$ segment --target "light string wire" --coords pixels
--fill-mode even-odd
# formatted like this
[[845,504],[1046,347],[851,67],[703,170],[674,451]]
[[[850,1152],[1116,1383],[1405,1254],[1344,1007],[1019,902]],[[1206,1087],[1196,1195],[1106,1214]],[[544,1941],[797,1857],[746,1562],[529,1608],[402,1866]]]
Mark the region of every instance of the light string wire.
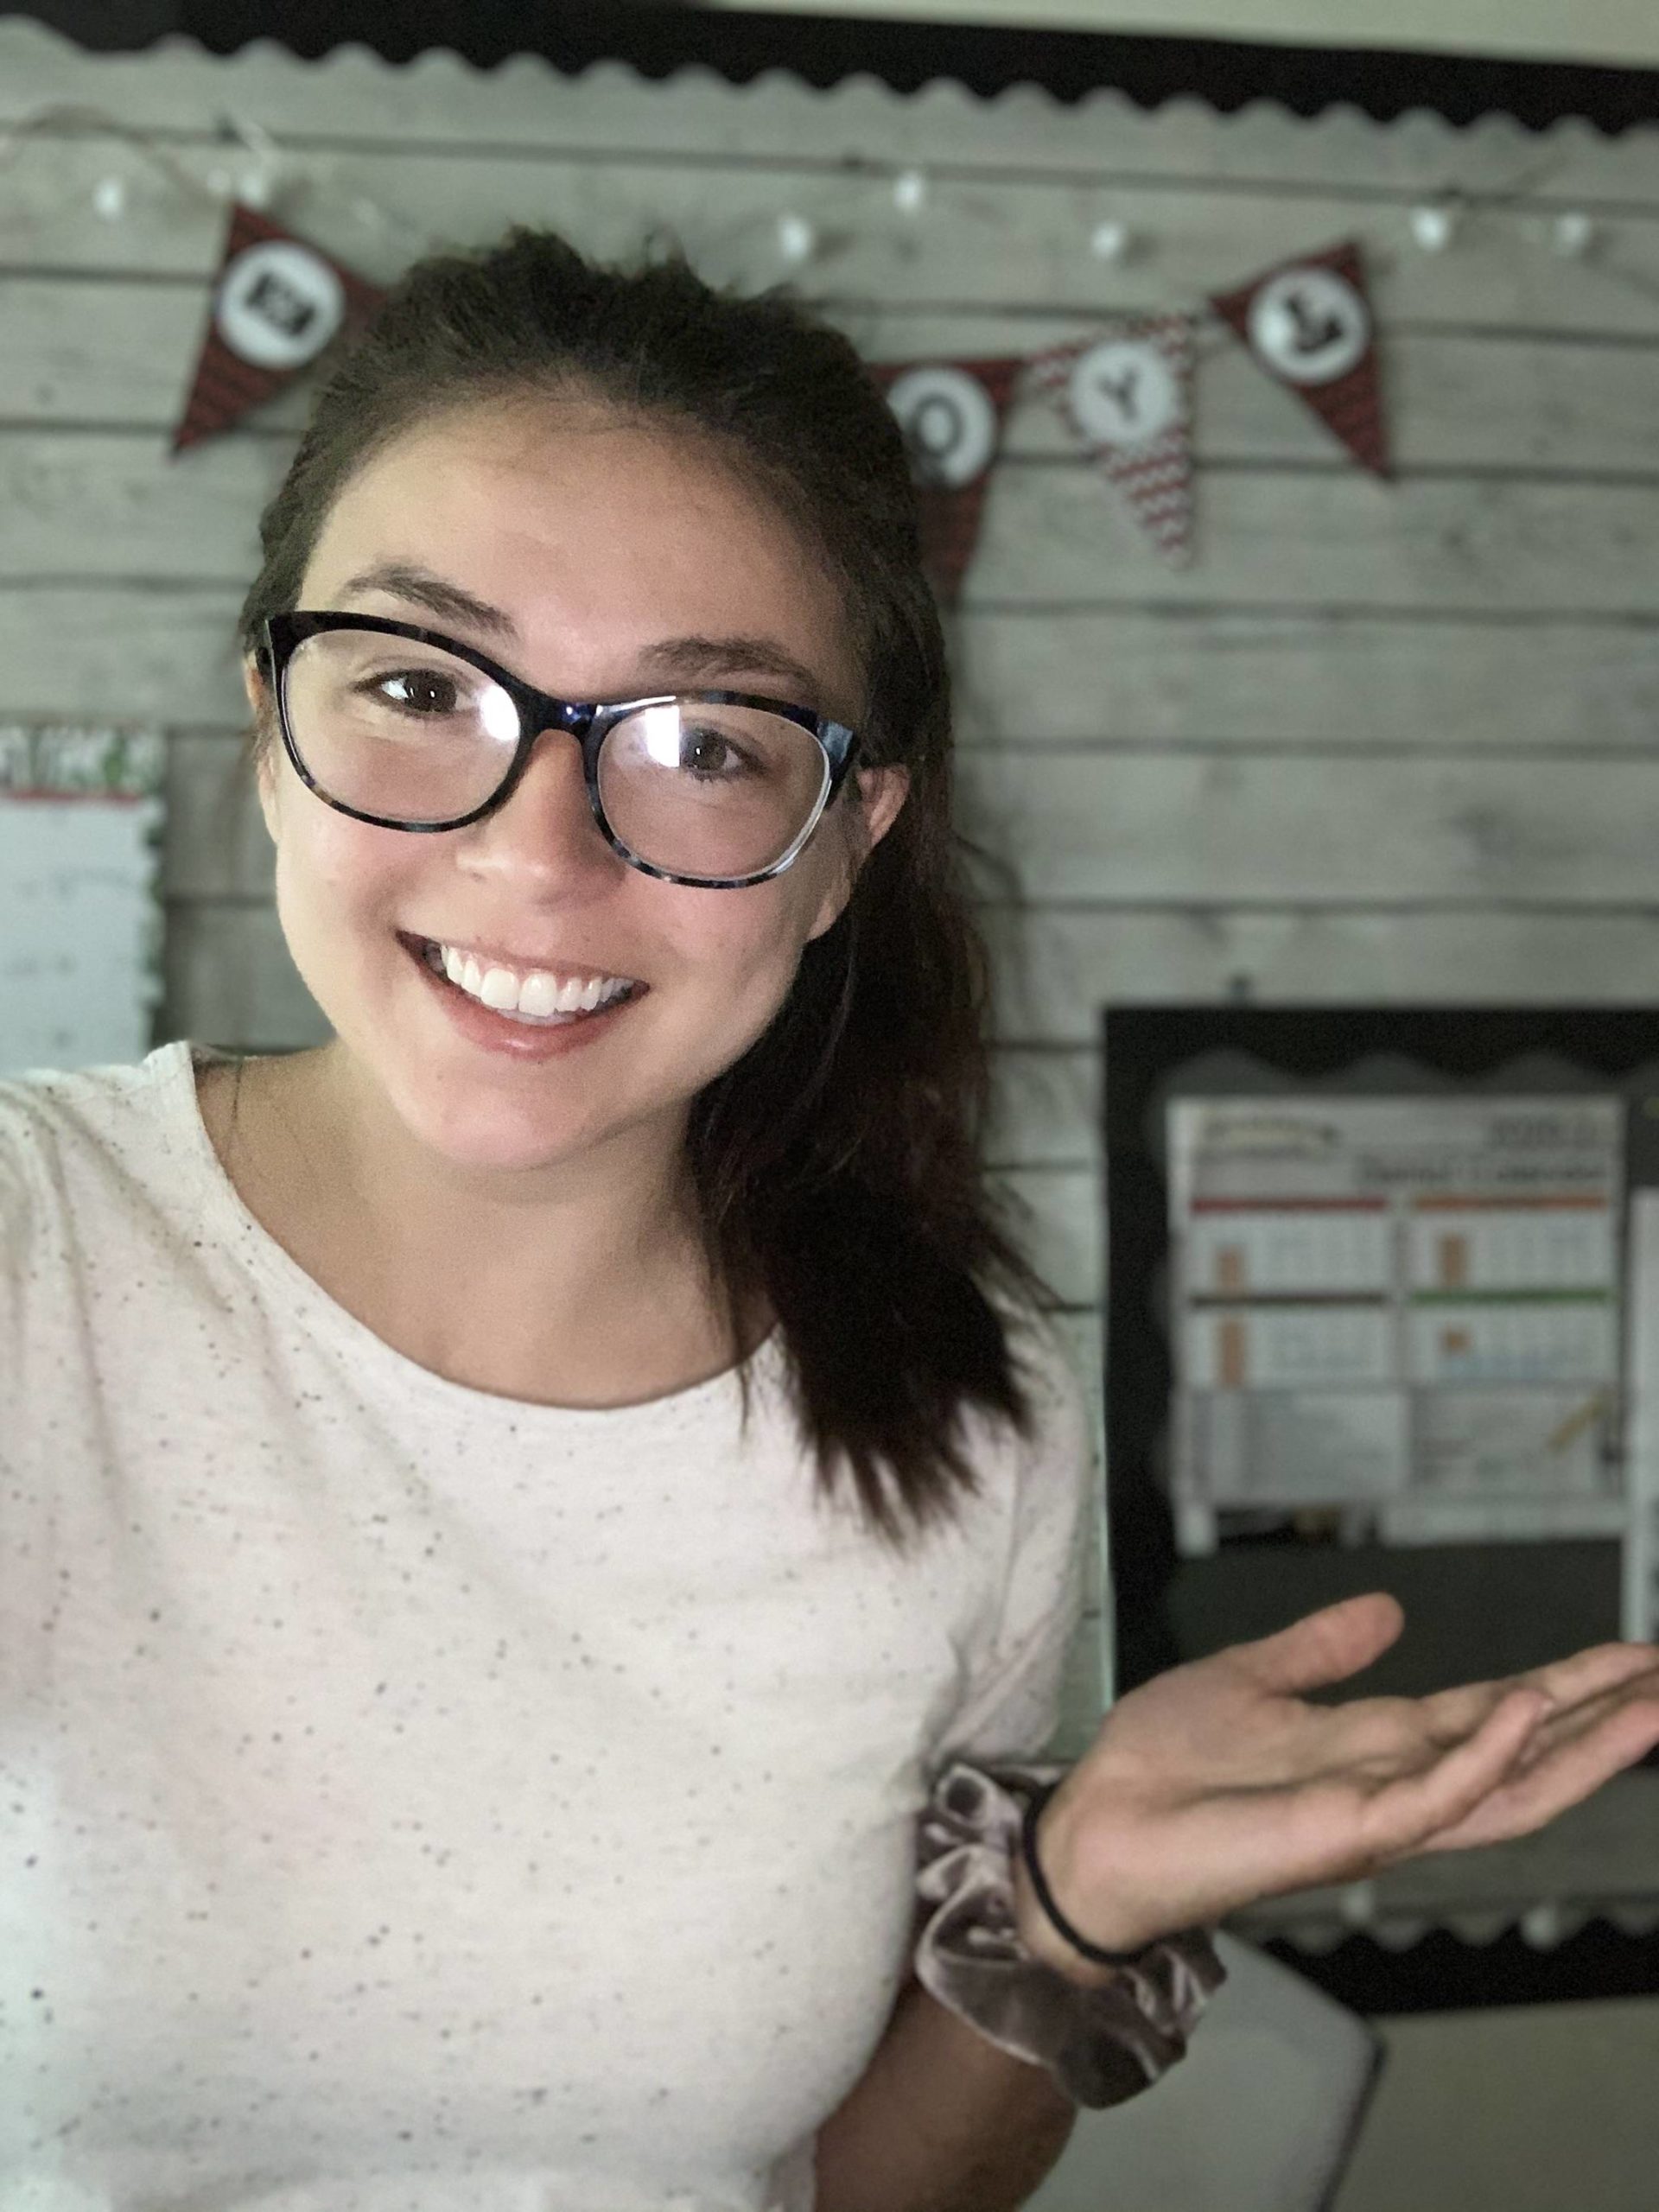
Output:
[[[790,207],[748,213],[711,229],[696,245],[699,255],[720,259],[764,233],[770,238],[774,282],[800,276],[810,264],[822,268],[857,241],[860,227],[847,203],[877,181],[884,185],[910,238],[920,248],[936,181],[914,163],[849,159],[827,205],[820,191],[809,213]],[[294,154],[259,124],[230,112],[221,114],[221,130],[253,156],[261,168],[257,178],[203,181],[155,136],[92,103],[51,102],[0,128],[0,170],[13,163],[28,143],[55,133],[112,137],[147,162],[187,197],[220,211],[238,197],[261,207]],[[1501,187],[1472,188],[1452,182],[1424,189],[1407,212],[1421,251],[1445,251],[1469,223],[1491,212],[1515,209],[1558,174],[1568,153],[1552,148]],[[1659,280],[1590,247],[1597,226],[1586,215],[1563,208],[1554,213],[1554,247],[1636,297],[1659,299]],[[340,195],[362,222],[416,240],[422,252],[463,242],[438,237],[360,193]],[[1135,228],[1107,219],[1090,222],[1092,239],[1105,229],[1122,235],[1109,262],[1134,257],[1154,239]],[[329,188],[313,166],[297,175],[290,166],[282,182],[315,196]],[[648,249],[681,238],[671,222],[649,225],[641,241]],[[1158,309],[1101,307],[1101,316],[1186,311],[1173,303]],[[1222,346],[1222,333],[1205,333],[1200,353]],[[1366,240],[1368,255],[1388,266],[1387,252]]]
[[[311,196],[328,190],[329,177],[317,175],[315,163],[301,174],[294,169],[295,154],[261,125],[228,111],[219,118],[222,138],[237,141],[253,156],[262,173],[257,179],[204,181],[173,155],[156,137],[95,105],[73,103],[49,103],[0,128],[0,171],[12,164],[28,144],[50,136],[116,138],[161,173],[185,196],[222,213],[236,199],[262,207],[277,181],[290,192],[297,187]],[[418,242],[422,251],[458,242],[442,239],[362,194],[340,194],[341,203],[374,228],[399,232]]]

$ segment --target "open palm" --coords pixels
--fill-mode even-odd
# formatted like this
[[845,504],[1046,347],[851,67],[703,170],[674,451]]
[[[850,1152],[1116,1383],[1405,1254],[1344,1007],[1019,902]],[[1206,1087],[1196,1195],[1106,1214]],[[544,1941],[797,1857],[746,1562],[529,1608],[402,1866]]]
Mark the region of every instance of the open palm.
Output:
[[1353,1879],[1417,1854],[1492,1844],[1539,1829],[1659,1743],[1659,1645],[1604,1644],[1508,1680],[1465,1686],[1418,1700],[1392,1697],[1313,1705],[1296,1693],[1343,1681],[1369,1665],[1400,1635],[1405,1613],[1393,1596],[1378,1591],[1321,1610],[1270,1636],[1171,1669],[1121,1699],[1043,1813],[1040,1860],[1060,1908],[1080,1933],[1108,1948],[1129,1950],[1173,1929],[1210,1923],[1261,1897]]

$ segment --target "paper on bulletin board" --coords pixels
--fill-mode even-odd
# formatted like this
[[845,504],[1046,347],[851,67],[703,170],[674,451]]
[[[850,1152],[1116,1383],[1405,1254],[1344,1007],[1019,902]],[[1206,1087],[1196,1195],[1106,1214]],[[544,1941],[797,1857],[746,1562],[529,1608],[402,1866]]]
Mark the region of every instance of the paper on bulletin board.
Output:
[[1622,1313],[1618,1225],[1624,1185],[1624,1101],[1599,1096],[1319,1098],[1281,1095],[1178,1100],[1168,1108],[1170,1228],[1174,1262],[1175,1488],[1189,1498],[1236,1508],[1435,1502],[1498,1516],[1518,1501],[1605,1502],[1623,1479],[1617,1465]]
[[154,1007],[160,995],[161,910],[156,894],[164,751],[160,732],[0,725],[0,1077],[136,1061],[149,1051]]

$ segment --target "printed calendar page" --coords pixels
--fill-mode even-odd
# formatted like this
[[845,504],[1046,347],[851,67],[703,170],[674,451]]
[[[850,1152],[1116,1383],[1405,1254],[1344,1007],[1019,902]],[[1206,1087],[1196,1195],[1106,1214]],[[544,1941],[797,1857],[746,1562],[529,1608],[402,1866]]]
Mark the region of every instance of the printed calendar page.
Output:
[[1553,1095],[1476,1098],[1240,1096],[1179,1100],[1168,1108],[1175,1406],[1175,1483],[1188,1497],[1238,1508],[1351,1504],[1389,1499],[1604,1497],[1618,1490],[1616,1444],[1622,1340],[1621,1249],[1624,1107],[1620,1098]]

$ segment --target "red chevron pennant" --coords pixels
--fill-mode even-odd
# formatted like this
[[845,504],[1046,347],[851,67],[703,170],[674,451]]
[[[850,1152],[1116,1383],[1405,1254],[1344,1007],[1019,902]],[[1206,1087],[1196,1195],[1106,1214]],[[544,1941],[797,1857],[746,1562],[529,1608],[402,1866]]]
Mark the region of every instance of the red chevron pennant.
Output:
[[1369,470],[1386,479],[1392,474],[1382,408],[1373,316],[1358,244],[1351,240],[1274,267],[1231,293],[1213,296],[1211,302],[1268,372],[1289,386]]
[[871,373],[883,390],[905,435],[918,495],[923,558],[942,603],[954,604],[976,543],[986,490],[1000,445],[1001,427],[1022,361],[1016,357],[982,360],[871,365]]
[[343,327],[366,320],[384,295],[321,251],[242,202],[233,202],[210,312],[185,410],[172,442],[173,453],[224,430],[286,385],[316,359]]
[[1173,314],[1116,321],[1096,336],[1039,353],[1027,364],[1036,379],[1104,473],[1126,496],[1137,519],[1166,561],[1177,568],[1187,565],[1192,556],[1193,319]]

